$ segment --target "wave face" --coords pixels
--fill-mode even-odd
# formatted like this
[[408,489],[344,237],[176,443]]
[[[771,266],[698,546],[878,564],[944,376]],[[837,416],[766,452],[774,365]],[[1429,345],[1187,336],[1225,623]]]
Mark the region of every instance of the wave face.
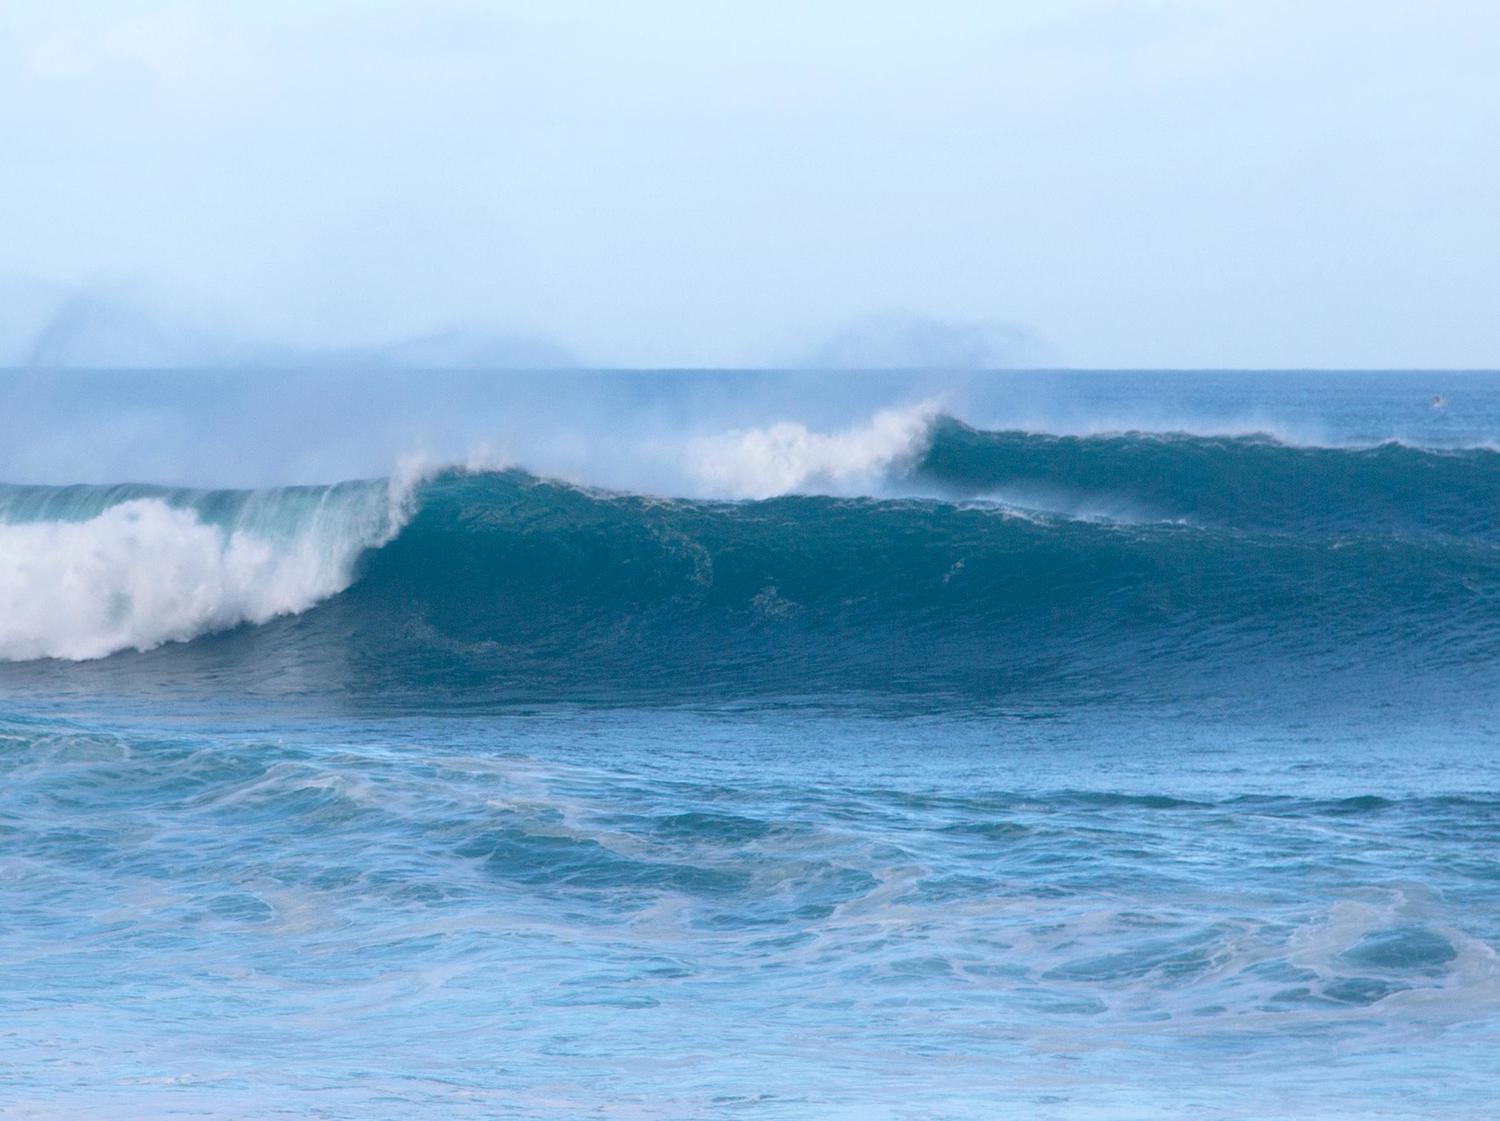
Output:
[[912,474],[933,492],[957,496],[987,495],[1042,509],[1086,515],[1093,512],[1118,518],[1181,519],[1253,531],[1372,535],[1442,534],[1495,540],[1500,533],[1500,451],[1487,447],[1431,449],[1390,441],[1368,446],[1295,446],[1262,434],[1213,436],[1139,432],[1082,436],[979,431],[947,416],[935,421],[931,441]]
[[188,648],[159,649],[138,667],[190,662],[274,686],[295,668],[296,688],[369,696],[421,692],[438,697],[588,697],[618,693],[792,693],[844,689],[912,694],[1123,696],[1275,693],[1380,697],[1490,685],[1500,647],[1500,453],[1482,449],[1433,451],[1393,444],[1362,448],[1291,447],[1266,438],[1136,434],[1072,437],[981,431],[940,416],[914,444],[900,423],[877,423],[883,498],[793,494],[757,501],[663,499],[590,490],[515,471],[443,473],[410,487],[381,481],[255,492],[172,491],[137,487],[7,488],[0,496],[0,657],[86,659],[217,634]]

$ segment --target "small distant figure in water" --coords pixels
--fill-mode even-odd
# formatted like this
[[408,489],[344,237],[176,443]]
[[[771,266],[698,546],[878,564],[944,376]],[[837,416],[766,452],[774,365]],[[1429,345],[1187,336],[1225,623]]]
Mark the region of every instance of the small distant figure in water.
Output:
[[1442,408],[1446,406],[1446,401],[1442,395],[1434,395],[1431,399],[1431,407],[1436,408]]

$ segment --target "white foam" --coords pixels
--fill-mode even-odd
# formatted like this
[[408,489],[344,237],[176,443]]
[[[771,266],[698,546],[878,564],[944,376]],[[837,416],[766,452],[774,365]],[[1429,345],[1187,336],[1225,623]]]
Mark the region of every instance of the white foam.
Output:
[[815,432],[802,423],[790,421],[691,439],[686,446],[686,468],[703,488],[717,497],[758,499],[793,493],[878,494],[892,469],[915,460],[927,448],[939,404],[929,400],[916,405],[879,411],[865,424],[830,433]]
[[274,499],[257,505],[242,524],[226,526],[205,522],[191,506],[173,505],[160,498],[139,498],[114,505],[86,520],[0,524],[0,660],[17,661],[48,657],[83,660],[129,649],[141,650],[303,610],[349,586],[358,554],[391,539],[407,518],[412,490],[421,477],[414,473],[391,481],[384,496],[375,489],[349,497],[325,491],[323,499],[276,524]]

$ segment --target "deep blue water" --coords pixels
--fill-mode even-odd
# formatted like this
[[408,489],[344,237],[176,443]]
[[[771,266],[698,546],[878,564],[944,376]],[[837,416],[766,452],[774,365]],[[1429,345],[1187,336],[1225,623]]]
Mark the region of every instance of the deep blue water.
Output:
[[[1500,374],[718,375],[439,376],[368,384],[341,375],[10,374],[9,400],[34,410],[0,463],[0,669],[0,1118],[431,1118],[1491,1118],[1500,1065]],[[110,420],[151,440],[102,441]]]

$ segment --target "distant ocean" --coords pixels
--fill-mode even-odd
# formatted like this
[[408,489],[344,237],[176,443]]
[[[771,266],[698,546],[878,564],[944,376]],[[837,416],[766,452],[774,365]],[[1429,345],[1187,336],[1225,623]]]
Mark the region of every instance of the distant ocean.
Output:
[[125,372],[0,373],[0,850],[0,1118],[1254,1119],[1495,1118],[1500,1095],[1500,373],[603,373],[393,375]]

